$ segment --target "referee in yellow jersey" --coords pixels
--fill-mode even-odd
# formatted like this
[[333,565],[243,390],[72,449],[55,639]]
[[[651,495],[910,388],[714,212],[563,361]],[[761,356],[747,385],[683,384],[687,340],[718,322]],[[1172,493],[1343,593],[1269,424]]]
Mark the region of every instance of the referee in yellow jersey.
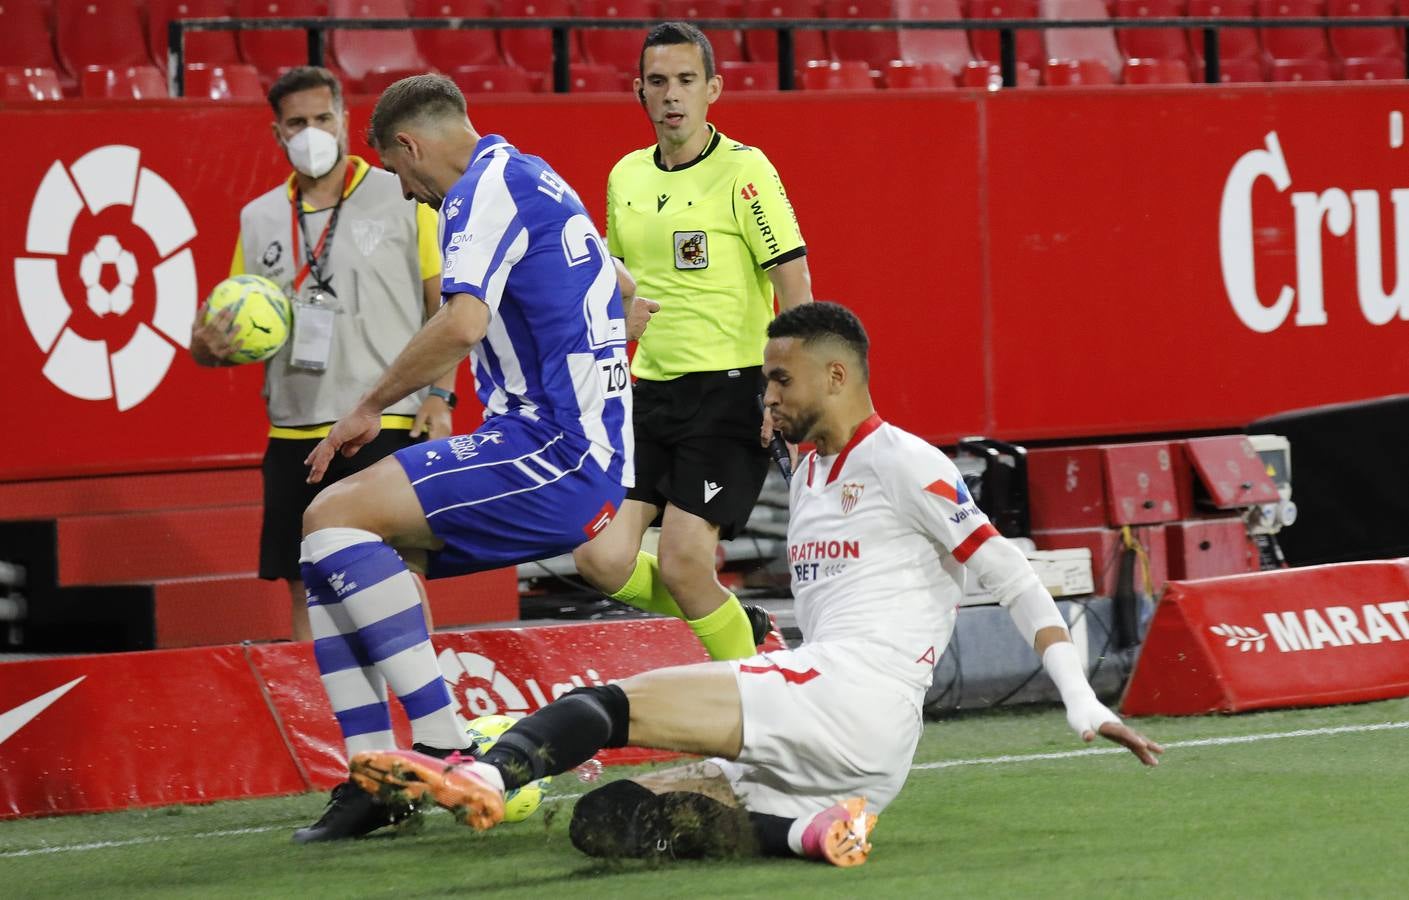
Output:
[[[812,300],[805,244],[779,175],[761,150],[727,138],[707,121],[708,109],[722,94],[710,41],[691,24],[671,22],[655,26],[645,39],[635,91],[655,130],[656,144],[626,155],[613,169],[608,181],[607,234],[609,251],[635,276],[639,295],[660,304],[639,343],[633,362],[636,483],[607,531],[575,552],[578,569],[601,590],[624,603],[685,619],[715,660],[754,655],[754,629],[742,605],[715,577],[716,546],[742,528],[757,500],[771,460],[760,440],[761,359],[776,299],[783,310]],[[658,558],[640,550],[644,531],[657,520],[662,525]]]

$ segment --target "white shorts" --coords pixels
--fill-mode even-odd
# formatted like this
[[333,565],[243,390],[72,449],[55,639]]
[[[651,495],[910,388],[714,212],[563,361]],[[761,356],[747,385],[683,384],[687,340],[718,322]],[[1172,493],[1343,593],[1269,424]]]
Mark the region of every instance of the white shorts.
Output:
[[920,707],[923,692],[896,678],[877,674],[866,645],[827,644],[766,653],[731,662],[740,694],[743,719],[743,745],[737,761],[717,760],[743,804],[750,810],[792,818],[810,816],[846,798],[863,795],[873,813],[891,803],[906,781],[923,725]]

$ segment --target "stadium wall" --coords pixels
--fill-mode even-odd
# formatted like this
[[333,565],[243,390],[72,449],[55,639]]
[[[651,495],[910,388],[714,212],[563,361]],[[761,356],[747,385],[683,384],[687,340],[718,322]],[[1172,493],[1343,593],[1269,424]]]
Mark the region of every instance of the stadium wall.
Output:
[[[1409,321],[1409,179],[1402,175],[1404,85],[1354,85],[1042,91],[732,96],[717,107],[716,121],[727,134],[765,148],[784,176],[807,237],[817,297],[846,301],[861,311],[876,341],[876,401],[889,420],[941,443],[972,432],[1020,440],[1232,428],[1283,410],[1403,392],[1409,360],[1401,351]],[[256,368],[199,370],[182,350],[198,299],[228,270],[241,206],[287,173],[262,104],[166,102],[0,106],[0,128],[16,136],[0,179],[0,253],[10,264],[0,283],[0,414],[33,439],[7,441],[0,457],[0,480],[251,464],[265,433]],[[649,137],[638,107],[627,99],[549,97],[474,100],[475,125],[548,157],[601,221],[605,177],[615,159]],[[81,260],[111,233],[136,261],[130,312],[98,316],[88,306],[114,303],[117,266],[97,267],[100,291],[90,295]],[[366,100],[351,104],[355,150],[370,110]]]

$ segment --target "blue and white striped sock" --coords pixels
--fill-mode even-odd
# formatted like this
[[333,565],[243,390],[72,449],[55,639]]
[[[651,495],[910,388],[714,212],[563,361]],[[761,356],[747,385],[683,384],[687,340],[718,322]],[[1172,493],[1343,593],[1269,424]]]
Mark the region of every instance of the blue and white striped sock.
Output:
[[315,656],[323,684],[343,734],[349,759],[358,752],[396,747],[387,702],[386,682],[367,656],[356,633],[356,627],[336,596],[326,585],[307,581],[312,575],[312,567],[305,562],[303,569]]
[[384,698],[378,707],[362,685],[378,687],[373,677],[347,678],[350,686],[328,676],[355,668],[374,671],[397,694],[411,721],[414,742],[444,749],[464,749],[469,743],[430,643],[417,584],[397,553],[372,533],[356,529],[322,529],[305,538],[303,578],[320,605],[328,607],[328,619],[338,630],[344,644],[329,643],[322,655],[315,639],[315,651],[329,696],[351,749],[353,732],[368,734],[383,721],[375,717],[378,709],[385,710]]

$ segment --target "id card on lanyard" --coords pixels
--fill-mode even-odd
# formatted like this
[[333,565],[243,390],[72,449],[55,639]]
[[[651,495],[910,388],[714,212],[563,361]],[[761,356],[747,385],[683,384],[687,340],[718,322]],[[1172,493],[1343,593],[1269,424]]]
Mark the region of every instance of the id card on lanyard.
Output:
[[[293,246],[298,247],[302,235],[305,261],[294,277],[293,286],[297,298],[294,305],[294,329],[291,363],[295,367],[315,371],[325,371],[330,360],[336,315],[340,309],[332,283],[332,274],[327,270],[332,241],[342,205],[355,174],[355,168],[349,162],[344,189],[315,245],[310,242],[306,231],[301,193],[296,190],[292,199],[291,240]],[[304,283],[311,275],[313,284],[306,296],[298,296]]]

